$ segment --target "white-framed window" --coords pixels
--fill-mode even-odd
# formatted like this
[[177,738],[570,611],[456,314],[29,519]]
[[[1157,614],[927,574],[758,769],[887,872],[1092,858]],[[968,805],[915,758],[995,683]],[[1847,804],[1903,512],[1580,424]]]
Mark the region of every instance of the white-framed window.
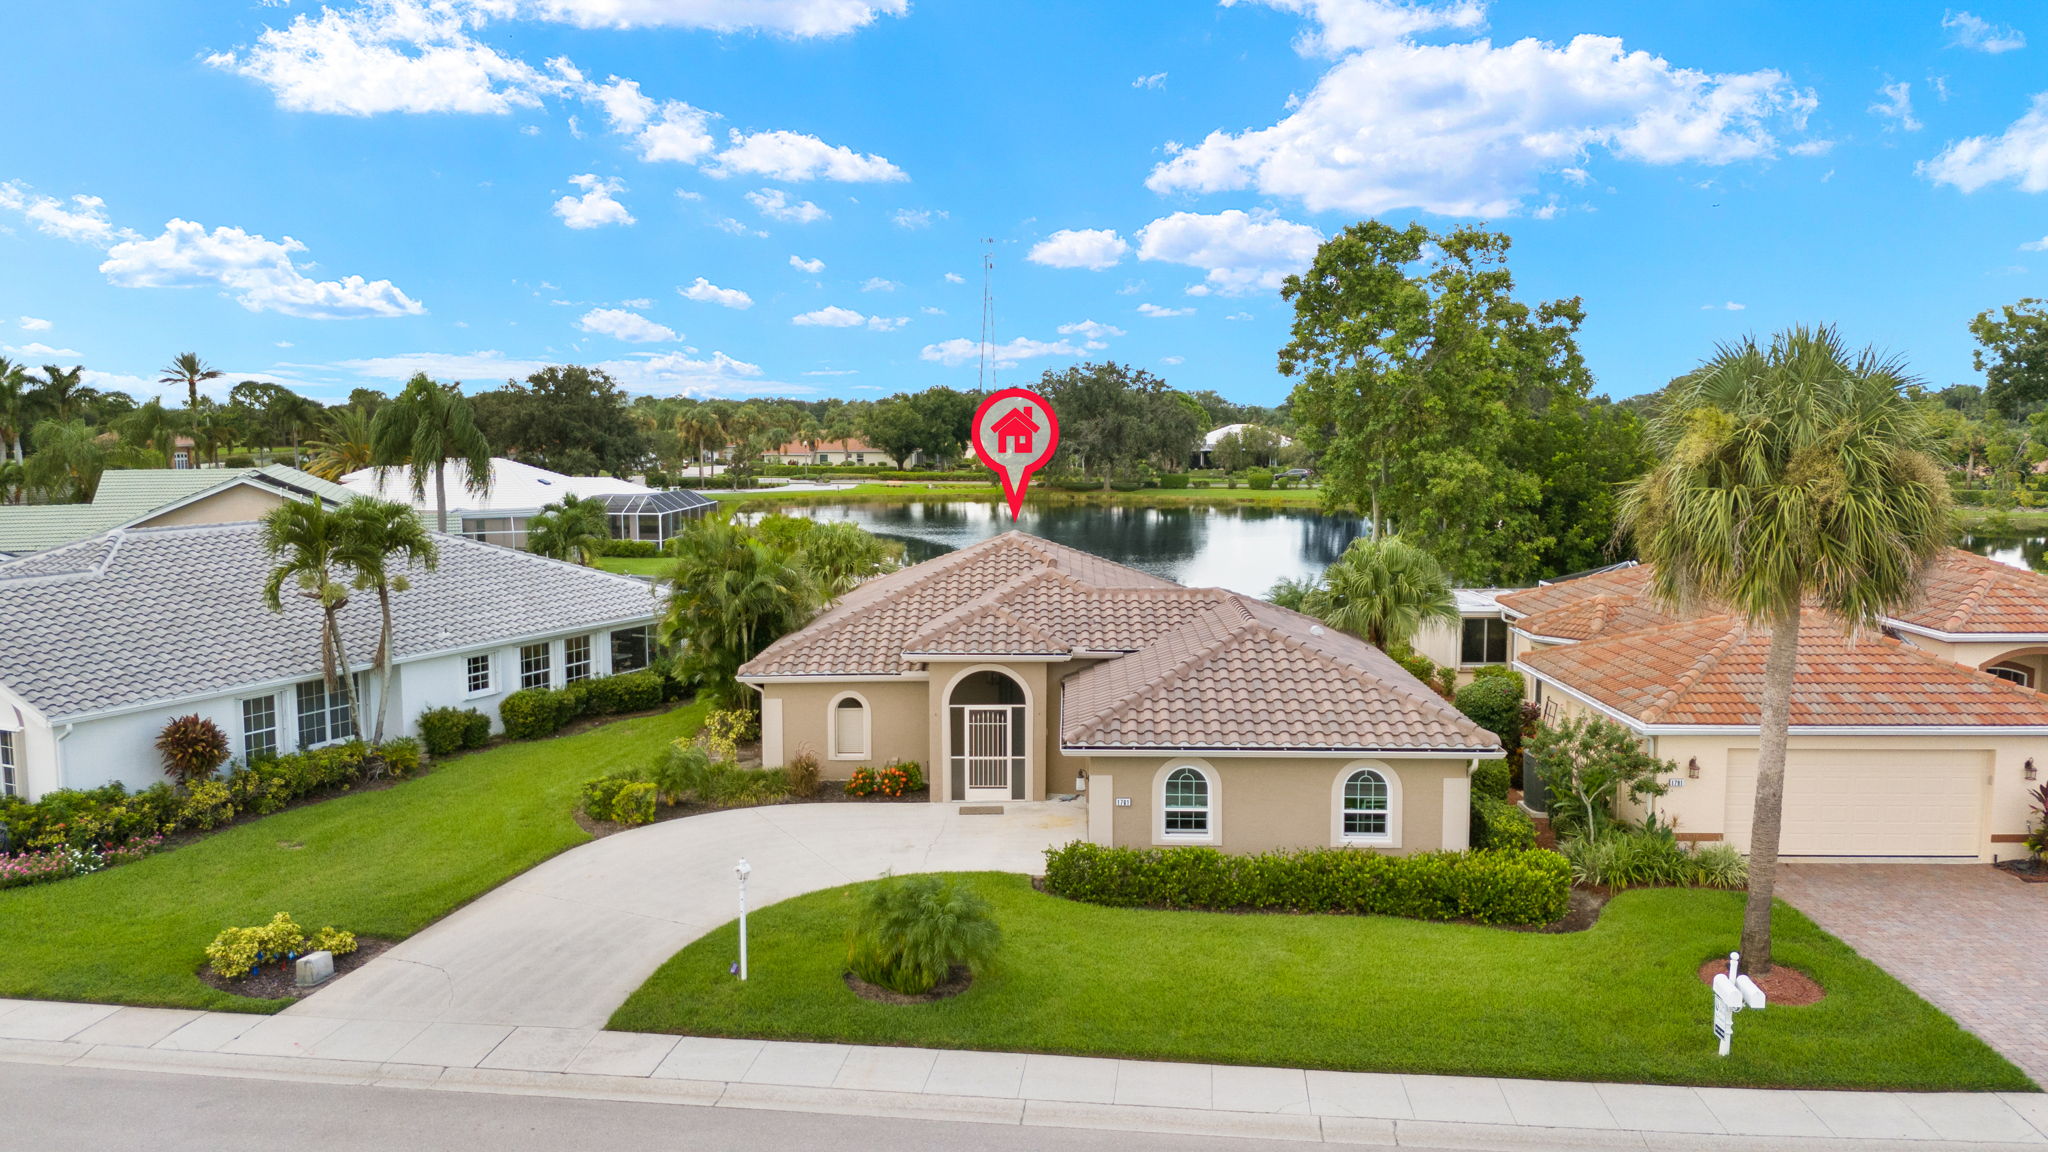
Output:
[[2026,667],[2014,664],[2006,663],[1992,666],[1984,670],[1991,675],[2028,688],[2033,687],[2033,673]]
[[639,670],[650,665],[653,644],[651,624],[614,631],[610,634],[612,663],[610,668],[614,674]]
[[348,695],[344,686],[338,683],[330,690],[322,679],[299,683],[296,687],[296,698],[298,725],[298,746],[302,748],[349,739],[352,734],[351,716]]
[[19,733],[13,730],[0,730],[0,796],[20,795],[19,771],[20,755],[19,747],[21,739]]
[[467,656],[465,671],[466,694],[473,696],[488,694],[494,690],[494,662],[491,654],[485,653]]
[[832,759],[861,760],[870,756],[871,712],[865,700],[859,694],[848,692],[835,697],[829,708],[829,754]]
[[1212,791],[1208,775],[1198,768],[1184,765],[1172,769],[1166,776],[1161,798],[1162,828],[1164,835],[1206,838],[1211,834]]
[[1507,623],[1502,619],[1490,617],[1474,617],[1462,620],[1460,662],[1464,665],[1503,664],[1507,662],[1509,631]]
[[277,697],[273,694],[242,700],[243,759],[250,764],[275,757],[279,750]]
[[1342,802],[1343,835],[1348,839],[1382,840],[1388,837],[1390,830],[1390,791],[1385,777],[1374,769],[1360,769],[1349,774],[1344,784]]
[[520,685],[522,689],[549,687],[552,675],[551,656],[551,645],[546,642],[521,645],[519,651]]
[[569,637],[564,641],[565,661],[565,683],[574,683],[590,678],[593,673],[591,636],[586,635]]

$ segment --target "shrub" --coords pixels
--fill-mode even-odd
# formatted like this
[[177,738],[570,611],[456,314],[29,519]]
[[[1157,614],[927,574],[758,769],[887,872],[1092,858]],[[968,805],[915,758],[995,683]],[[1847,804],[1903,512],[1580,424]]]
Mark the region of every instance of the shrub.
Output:
[[879,795],[897,798],[914,789],[912,782],[914,771],[921,775],[916,764],[912,763],[907,767],[903,764],[893,764],[879,768],[862,767],[855,770],[844,789],[848,795],[865,798]]
[[481,715],[473,709],[461,710],[449,706],[423,710],[416,721],[415,726],[428,755],[439,758],[450,755],[465,747],[465,737],[471,715]]
[[901,771],[905,778],[905,791],[917,791],[926,788],[927,782],[922,765],[915,761],[906,760],[897,762],[889,766]]
[[1537,758],[1548,798],[1547,814],[1561,837],[1595,837],[1618,821],[1617,804],[1623,796],[1636,800],[1665,793],[1668,789],[1656,777],[1674,772],[1676,766],[1645,753],[1634,735],[1616,723],[1600,718],[1572,718],[1554,727],[1540,727],[1532,739],[1530,751]]
[[1476,798],[1483,796],[1503,801],[1509,798],[1510,780],[1506,762],[1497,760],[1479,761],[1471,775],[1471,793]]
[[1476,724],[1495,734],[1511,757],[1518,754],[1521,743],[1524,687],[1522,676],[1510,669],[1501,669],[1506,674],[1496,673],[1476,677],[1455,692],[1454,703],[1457,709]]
[[660,546],[651,541],[613,539],[606,542],[600,549],[600,555],[618,557],[649,558],[661,555]]
[[1424,920],[1465,920],[1494,924],[1546,924],[1559,919],[1568,911],[1571,867],[1564,857],[1548,851],[1488,851],[1422,853],[1395,857],[1353,848],[1316,848],[1251,855],[1227,855],[1211,848],[1111,848],[1078,841],[1046,852],[1045,890],[1064,897],[1109,906],[1228,911],[1249,910],[1390,915]]
[[472,750],[484,747],[491,740],[492,722],[488,715],[476,709],[469,709],[464,712],[464,725],[462,737],[462,749]]
[[1197,489],[1206,489],[1210,487],[1211,481],[1207,479],[1195,479],[1191,481],[1191,487]]
[[1597,836],[1569,838],[1560,846],[1578,883],[1618,888],[1652,886],[1739,888],[1746,885],[1746,860],[1728,844],[1714,844],[1697,850],[1679,842],[1667,827],[1635,829],[1612,828]]
[[782,769],[742,769],[729,760],[715,760],[704,747],[681,739],[673,744],[649,775],[663,803],[672,805],[693,801],[715,807],[733,807],[772,802],[789,792],[789,779]]
[[253,456],[246,454],[230,454],[223,459],[223,466],[230,469],[241,468],[251,468],[256,466],[256,461]]
[[237,811],[227,783],[219,780],[206,780],[195,785],[189,790],[178,818],[179,826],[201,830],[210,830],[233,819]]
[[1163,473],[1158,478],[1158,486],[1162,489],[1186,489],[1190,487],[1192,478],[1186,474]]
[[287,963],[310,952],[324,950],[340,955],[357,950],[354,934],[324,926],[310,940],[287,912],[277,912],[268,924],[251,927],[231,927],[224,929],[204,950],[215,975],[230,979],[244,976],[266,963]]
[[1248,487],[1254,490],[1267,490],[1272,488],[1274,483],[1274,475],[1270,471],[1262,470],[1248,470],[1245,474],[1245,479]]
[[750,709],[721,709],[712,712],[707,716],[700,730],[700,739],[713,758],[720,760],[735,759],[739,745],[759,737],[759,715]]
[[568,709],[560,691],[544,688],[528,688],[513,692],[500,703],[500,717],[506,736],[515,739],[530,739],[548,736],[559,730],[570,718]]
[[326,951],[336,957],[355,952],[359,946],[357,938],[353,932],[330,927],[321,927],[310,939],[308,945],[310,951]]
[[1536,830],[1532,819],[1517,806],[1503,799],[1479,794],[1475,789],[1471,805],[1470,844],[1475,849],[1526,850],[1537,848]]
[[[592,820],[618,823],[617,804],[619,796],[627,787],[641,782],[635,773],[615,773],[588,781],[583,785],[579,800],[579,809]],[[649,791],[651,798],[652,788],[650,784]]]
[[399,738],[387,742],[377,748],[377,755],[382,759],[385,771],[394,779],[406,779],[418,774],[424,762],[424,748],[420,740],[413,738]]
[[165,773],[182,786],[211,776],[228,759],[230,747],[227,737],[217,724],[196,714],[173,718],[162,729],[155,745],[161,754]]
[[850,938],[848,964],[855,975],[871,984],[905,995],[924,994],[948,977],[955,966],[964,966],[978,975],[988,969],[1001,945],[1001,934],[986,898],[948,877],[932,874],[879,880],[866,893]]
[[817,793],[821,780],[821,766],[816,753],[806,750],[791,759],[784,769],[790,794],[800,798],[810,798]]

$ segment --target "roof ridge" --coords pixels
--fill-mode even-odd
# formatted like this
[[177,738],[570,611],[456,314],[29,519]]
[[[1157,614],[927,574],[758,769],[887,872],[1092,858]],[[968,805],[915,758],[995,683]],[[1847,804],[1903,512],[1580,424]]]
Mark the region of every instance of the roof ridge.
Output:
[[[1099,727],[1107,719],[1140,703],[1154,698],[1185,671],[1199,663],[1212,659],[1246,630],[1247,617],[1234,625],[1227,624],[1221,634],[1203,643],[1195,645],[1178,661],[1163,668],[1149,678],[1140,690],[1123,695],[1109,702],[1105,708],[1076,730],[1077,741]],[[1193,618],[1155,638],[1149,647],[1156,646],[1173,633],[1193,628],[1200,617]],[[1143,654],[1147,649],[1140,650],[1119,659],[1127,660]]]
[[1945,619],[1945,631],[1954,631],[1965,623],[1981,601],[1989,593],[1999,574],[1989,566],[1999,563],[1972,553],[1963,553],[1970,557],[1971,567],[1976,569],[1970,590],[1958,602]]
[[1057,647],[1072,647],[1066,642],[1019,618],[1002,604],[1002,597],[1020,589],[1050,571],[1043,568],[1032,568],[1019,573],[995,585],[980,595],[964,602],[936,616],[922,629],[907,639],[902,652],[924,651],[920,645],[978,614],[993,611],[1026,633]]
[[[1731,615],[1716,618],[1710,617],[1704,623],[1717,619],[1725,621],[1723,635],[1699,653],[1689,667],[1676,678],[1670,687],[1642,711],[1641,719],[1647,723],[1654,723],[1659,719],[1716,664],[1723,658],[1734,645],[1747,637],[1750,630],[1747,624]],[[1685,625],[1673,625],[1674,630]]]

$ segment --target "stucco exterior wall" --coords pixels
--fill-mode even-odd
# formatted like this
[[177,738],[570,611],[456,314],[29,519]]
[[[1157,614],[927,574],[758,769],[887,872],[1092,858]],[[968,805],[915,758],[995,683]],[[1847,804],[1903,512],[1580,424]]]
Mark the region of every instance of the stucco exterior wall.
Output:
[[[1338,844],[1339,781],[1359,767],[1377,768],[1394,784],[1393,811],[1398,820],[1398,842],[1373,846],[1393,854],[1443,850],[1447,794],[1464,806],[1454,809],[1459,834],[1448,846],[1463,849],[1462,834],[1469,820],[1469,760],[1390,760],[1290,757],[1096,757],[1091,763],[1090,804],[1110,803],[1113,844],[1138,847],[1202,844],[1235,854]],[[1161,797],[1166,770],[1186,763],[1206,769],[1213,775],[1210,837],[1167,836],[1160,833]],[[1111,780],[1108,799],[1097,795],[1103,776]]]
[[[781,731],[780,764],[807,750],[818,756],[824,779],[847,780],[858,767],[878,766],[905,759],[923,764],[929,777],[932,770],[927,724],[929,685],[923,680],[894,681],[828,681],[812,684],[775,683],[764,686],[764,721],[769,711],[767,701],[779,701]],[[833,702],[847,693],[856,694],[868,704],[869,750],[866,756],[834,757],[830,726]]]
[[159,514],[139,522],[137,526],[156,527],[253,522],[263,519],[269,512],[285,502],[281,495],[249,484],[239,484],[232,487]]
[[[1044,800],[1049,750],[1058,747],[1057,737],[1050,718],[1057,706],[1049,706],[1048,684],[1054,682],[1047,662],[1011,662],[978,660],[930,661],[926,718],[928,769],[932,781],[931,798],[935,803],[961,799],[955,794],[950,767],[950,742],[946,708],[951,689],[960,680],[977,671],[990,670],[1003,672],[1022,686],[1025,695],[1027,736],[1027,773],[1021,799]],[[1064,661],[1058,667],[1065,671]]]

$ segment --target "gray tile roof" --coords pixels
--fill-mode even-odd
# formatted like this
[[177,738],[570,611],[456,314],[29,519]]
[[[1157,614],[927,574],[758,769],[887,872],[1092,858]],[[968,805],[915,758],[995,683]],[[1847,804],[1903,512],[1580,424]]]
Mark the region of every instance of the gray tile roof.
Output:
[[290,466],[274,464],[260,467],[232,469],[114,469],[103,472],[91,503],[17,506],[0,506],[0,555],[17,555],[63,545],[144,519],[163,508],[239,482],[252,482],[292,499],[314,494],[338,504],[359,494]]
[[[0,680],[52,720],[319,674],[317,609],[287,592],[282,614],[266,610],[260,590],[273,563],[263,548],[258,524],[120,530],[60,548],[0,563]],[[648,583],[454,536],[438,535],[440,567],[411,572],[412,588],[395,596],[397,659],[446,650],[497,644],[654,616],[658,607]],[[345,644],[355,665],[366,665],[375,645],[377,612],[374,594],[358,593],[343,612]]]

